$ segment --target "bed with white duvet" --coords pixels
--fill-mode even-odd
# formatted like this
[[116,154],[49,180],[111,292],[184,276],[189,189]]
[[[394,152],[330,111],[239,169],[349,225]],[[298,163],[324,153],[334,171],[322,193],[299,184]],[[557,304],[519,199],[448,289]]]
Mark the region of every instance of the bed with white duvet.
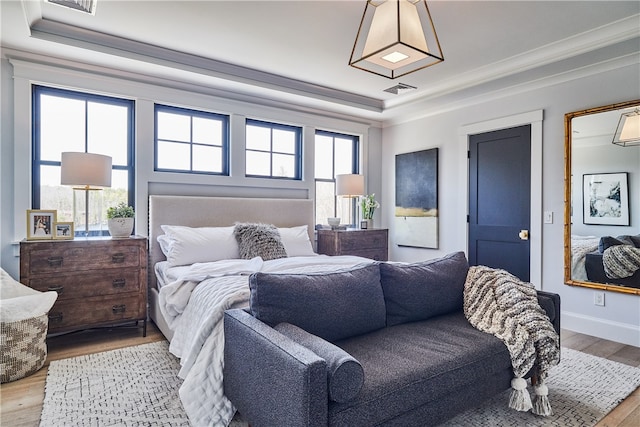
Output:
[[[179,391],[181,401],[193,425],[227,426],[236,411],[224,395],[222,373],[224,352],[223,317],[225,309],[249,306],[248,277],[255,272],[294,273],[327,272],[339,270],[375,261],[355,256],[332,257],[314,254],[312,242],[313,203],[309,200],[252,199],[177,196],[151,196],[149,209],[150,281],[150,316],[170,342],[170,352],[180,359],[181,368],[179,376],[184,380]],[[236,237],[238,222],[246,226],[239,242]],[[270,240],[279,238],[281,245]]]

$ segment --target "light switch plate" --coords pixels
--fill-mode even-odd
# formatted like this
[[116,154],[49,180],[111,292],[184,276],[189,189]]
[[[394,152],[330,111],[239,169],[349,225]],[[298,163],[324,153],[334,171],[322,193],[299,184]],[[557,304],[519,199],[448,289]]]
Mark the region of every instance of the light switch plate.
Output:
[[544,223],[548,224],[552,224],[553,222],[553,212],[551,211],[545,211],[544,214]]

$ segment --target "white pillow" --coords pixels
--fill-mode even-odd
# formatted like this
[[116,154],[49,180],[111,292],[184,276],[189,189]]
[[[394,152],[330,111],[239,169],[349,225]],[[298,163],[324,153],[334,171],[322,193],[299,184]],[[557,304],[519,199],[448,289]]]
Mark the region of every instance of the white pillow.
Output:
[[288,228],[278,228],[281,240],[285,248],[288,257],[301,256],[309,256],[318,255],[314,252],[308,233],[308,226],[306,225]]
[[234,235],[234,227],[204,227],[194,228],[185,226],[163,225],[161,227],[167,237],[158,236],[158,241],[171,267],[193,264],[199,262],[211,262],[226,259],[239,259],[239,247]]

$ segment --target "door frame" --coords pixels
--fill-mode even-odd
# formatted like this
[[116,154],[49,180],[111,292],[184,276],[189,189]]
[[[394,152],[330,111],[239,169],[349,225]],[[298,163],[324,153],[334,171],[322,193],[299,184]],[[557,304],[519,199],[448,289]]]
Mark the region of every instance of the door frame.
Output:
[[542,210],[542,132],[543,110],[536,110],[510,116],[464,125],[459,128],[459,138],[458,145],[461,158],[460,162],[467,166],[460,168],[462,182],[467,190],[459,193],[458,205],[466,207],[459,215],[458,221],[467,225],[459,229],[465,236],[460,236],[460,240],[465,242],[465,252],[468,256],[469,236],[467,218],[469,211],[469,160],[467,155],[469,148],[469,135],[483,133],[530,124],[531,128],[531,187],[530,192],[531,196],[530,217],[530,281],[538,290],[542,289],[542,223],[543,219]]

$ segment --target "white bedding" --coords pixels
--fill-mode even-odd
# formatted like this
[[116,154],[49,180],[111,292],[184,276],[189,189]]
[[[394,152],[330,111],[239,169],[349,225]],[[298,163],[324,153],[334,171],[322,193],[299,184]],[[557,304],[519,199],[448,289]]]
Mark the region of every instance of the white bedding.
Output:
[[248,306],[249,297],[248,276],[254,272],[289,272],[294,273],[327,272],[373,262],[369,259],[353,256],[319,256],[295,257],[264,261],[260,258],[245,260],[238,259],[196,264],[180,270],[166,269],[163,273],[164,279],[175,279],[160,289],[160,308],[174,334],[169,351],[180,358],[181,368],[179,375],[184,381],[178,392],[192,425],[227,426],[232,419],[235,409],[223,393],[222,370],[223,366],[224,344],[222,319],[225,309]]
[[571,277],[573,280],[586,281],[588,280],[585,267],[586,254],[597,250],[600,238],[593,236],[582,236],[572,235],[571,242],[572,263],[571,268]]

